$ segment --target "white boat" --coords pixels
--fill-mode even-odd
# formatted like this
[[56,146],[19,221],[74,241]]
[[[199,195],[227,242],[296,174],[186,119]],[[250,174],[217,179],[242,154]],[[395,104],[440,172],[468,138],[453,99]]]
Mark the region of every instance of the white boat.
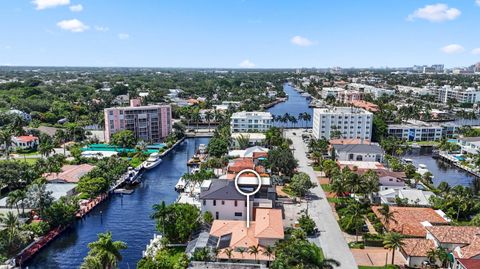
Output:
[[408,158],[404,158],[403,161],[407,164],[412,164],[413,162],[413,160]]
[[180,177],[176,185],[175,186],[175,190],[178,192],[182,192],[185,188],[186,185],[186,181],[181,177]]
[[199,155],[200,154],[205,154],[207,149],[207,146],[204,144],[200,144],[198,148]]
[[419,163],[418,168],[416,172],[419,174],[423,176],[425,173],[430,172],[425,164],[420,164]]
[[145,162],[144,161],[143,167],[148,170],[153,168],[160,164],[162,161],[162,160],[159,155],[159,153],[152,153]]

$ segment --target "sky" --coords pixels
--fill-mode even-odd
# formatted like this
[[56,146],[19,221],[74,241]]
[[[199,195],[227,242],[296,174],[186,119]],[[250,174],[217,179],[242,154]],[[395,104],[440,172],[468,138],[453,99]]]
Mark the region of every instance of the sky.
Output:
[[403,0],[185,0],[0,0],[0,65],[71,66],[183,67],[242,68],[358,67],[404,67],[427,64],[444,64],[448,67],[465,66],[480,62],[480,0],[447,0],[443,1]]

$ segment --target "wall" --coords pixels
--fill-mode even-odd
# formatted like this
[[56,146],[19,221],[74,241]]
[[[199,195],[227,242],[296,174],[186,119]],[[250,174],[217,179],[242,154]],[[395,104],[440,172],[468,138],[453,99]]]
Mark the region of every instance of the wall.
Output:
[[[219,219],[224,220],[246,220],[246,204],[245,206],[246,201],[239,200],[235,208],[234,200],[216,200],[216,206],[213,205],[214,200],[205,200],[205,206],[203,199],[201,202],[201,209],[202,213],[208,211],[210,212],[215,220],[216,216],[216,212],[219,212]],[[250,202],[250,214],[252,217],[253,198]],[[242,212],[242,217],[235,216],[235,212]],[[222,201],[225,203],[222,205]]]

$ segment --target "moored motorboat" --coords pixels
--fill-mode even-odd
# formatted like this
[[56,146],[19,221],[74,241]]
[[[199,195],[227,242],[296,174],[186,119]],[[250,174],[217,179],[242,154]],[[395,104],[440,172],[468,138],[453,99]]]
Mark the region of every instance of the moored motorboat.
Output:
[[153,168],[160,164],[162,162],[162,158],[161,160],[159,153],[152,153],[148,158],[143,164],[143,167],[148,170]]
[[175,184],[175,189],[177,192],[181,192],[185,189],[186,183],[186,181],[182,178],[184,177],[180,177],[176,185]]

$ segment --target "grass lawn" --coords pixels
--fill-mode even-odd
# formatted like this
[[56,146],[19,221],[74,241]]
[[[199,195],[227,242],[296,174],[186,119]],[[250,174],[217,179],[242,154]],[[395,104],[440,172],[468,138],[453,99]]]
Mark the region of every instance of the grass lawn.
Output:
[[325,193],[326,192],[332,192],[331,185],[329,184],[322,184],[321,186]]
[[328,202],[333,203],[338,203],[343,199],[345,198],[337,197],[328,197],[327,200]]

